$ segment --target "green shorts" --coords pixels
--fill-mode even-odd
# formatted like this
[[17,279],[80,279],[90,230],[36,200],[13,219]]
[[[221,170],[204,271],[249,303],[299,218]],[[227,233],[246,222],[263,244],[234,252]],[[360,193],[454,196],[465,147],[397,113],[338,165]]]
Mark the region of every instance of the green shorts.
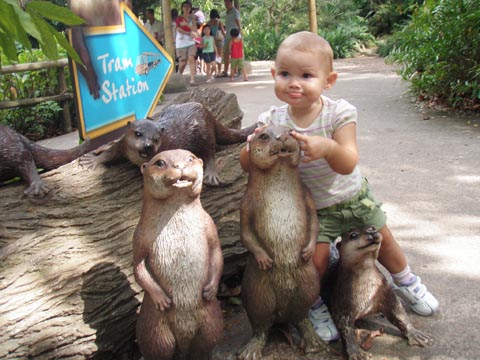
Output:
[[381,229],[386,223],[386,215],[381,208],[382,203],[375,199],[368,185],[368,181],[365,179],[359,192],[351,199],[326,208],[317,210],[317,214],[319,222],[320,229],[317,242],[333,242],[344,233],[354,228],[370,225],[374,226],[377,230]]
[[232,71],[233,70],[236,69],[239,71],[243,70],[244,60],[243,58],[231,58],[230,62]]

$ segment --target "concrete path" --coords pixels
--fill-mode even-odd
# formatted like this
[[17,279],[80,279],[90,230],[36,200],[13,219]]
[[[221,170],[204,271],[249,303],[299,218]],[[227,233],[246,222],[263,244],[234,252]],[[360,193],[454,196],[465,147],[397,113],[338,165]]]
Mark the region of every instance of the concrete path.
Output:
[[[375,194],[383,203],[388,216],[388,224],[407,255],[410,265],[440,302],[440,311],[432,317],[425,318],[410,313],[411,320],[417,328],[431,334],[436,342],[428,348],[409,347],[394,329],[387,329],[387,334],[375,340],[371,351],[374,359],[480,359],[480,237],[480,117],[421,110],[407,95],[407,85],[396,74],[393,67],[385,65],[382,58],[357,58],[335,61],[334,65],[339,74],[337,84],[325,95],[335,98],[344,98],[356,106],[359,112],[358,127],[358,139],[361,157],[360,165]],[[199,78],[200,86],[217,87],[237,95],[240,107],[245,113],[243,127],[255,122],[259,113],[280,102],[275,98],[270,73],[271,62],[255,62],[249,82],[219,79],[213,84],[203,85]],[[249,327],[242,311],[227,318],[226,338],[215,353],[215,359],[233,359],[233,353],[249,338]],[[285,348],[281,340],[278,350],[270,347],[266,351],[267,359],[321,359],[318,355],[300,356],[298,352]],[[53,147],[76,145],[76,134],[42,142]],[[166,96],[166,104],[177,95]]]

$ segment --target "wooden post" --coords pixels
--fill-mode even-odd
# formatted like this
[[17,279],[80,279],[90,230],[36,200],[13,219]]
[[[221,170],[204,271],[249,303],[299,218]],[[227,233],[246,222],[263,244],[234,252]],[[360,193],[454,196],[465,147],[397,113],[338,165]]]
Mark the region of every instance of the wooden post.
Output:
[[309,22],[310,26],[310,31],[316,34],[318,33],[317,25],[316,10],[316,5],[315,0],[309,0],[308,3]]
[[[62,100],[63,112],[63,129],[65,133],[70,133],[72,130],[72,125],[69,106],[69,100],[64,100],[63,102]],[[62,94],[67,91],[65,76],[65,67],[61,67],[59,70],[59,83],[58,85],[59,89],[58,89],[60,94]]]
[[175,60],[175,50],[173,42],[172,22],[170,0],[162,0],[162,11],[164,31],[164,36],[165,48],[168,53],[173,60]]

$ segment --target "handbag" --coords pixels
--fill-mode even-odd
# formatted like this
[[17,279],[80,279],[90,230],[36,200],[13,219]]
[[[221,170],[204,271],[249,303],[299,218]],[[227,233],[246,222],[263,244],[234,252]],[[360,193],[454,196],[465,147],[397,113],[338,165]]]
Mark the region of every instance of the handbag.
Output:
[[219,23],[214,39],[217,41],[222,41],[224,40],[224,36],[222,32],[221,31],[220,27],[220,23]]

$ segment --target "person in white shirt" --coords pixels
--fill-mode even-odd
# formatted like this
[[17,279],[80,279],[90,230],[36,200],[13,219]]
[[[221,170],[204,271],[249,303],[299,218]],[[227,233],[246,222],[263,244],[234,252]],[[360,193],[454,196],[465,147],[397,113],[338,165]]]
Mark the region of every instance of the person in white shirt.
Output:
[[163,46],[164,42],[164,34],[163,27],[161,22],[155,19],[154,9],[147,9],[146,12],[146,17],[147,19],[145,23],[145,27],[149,32],[155,39],[155,40]]

